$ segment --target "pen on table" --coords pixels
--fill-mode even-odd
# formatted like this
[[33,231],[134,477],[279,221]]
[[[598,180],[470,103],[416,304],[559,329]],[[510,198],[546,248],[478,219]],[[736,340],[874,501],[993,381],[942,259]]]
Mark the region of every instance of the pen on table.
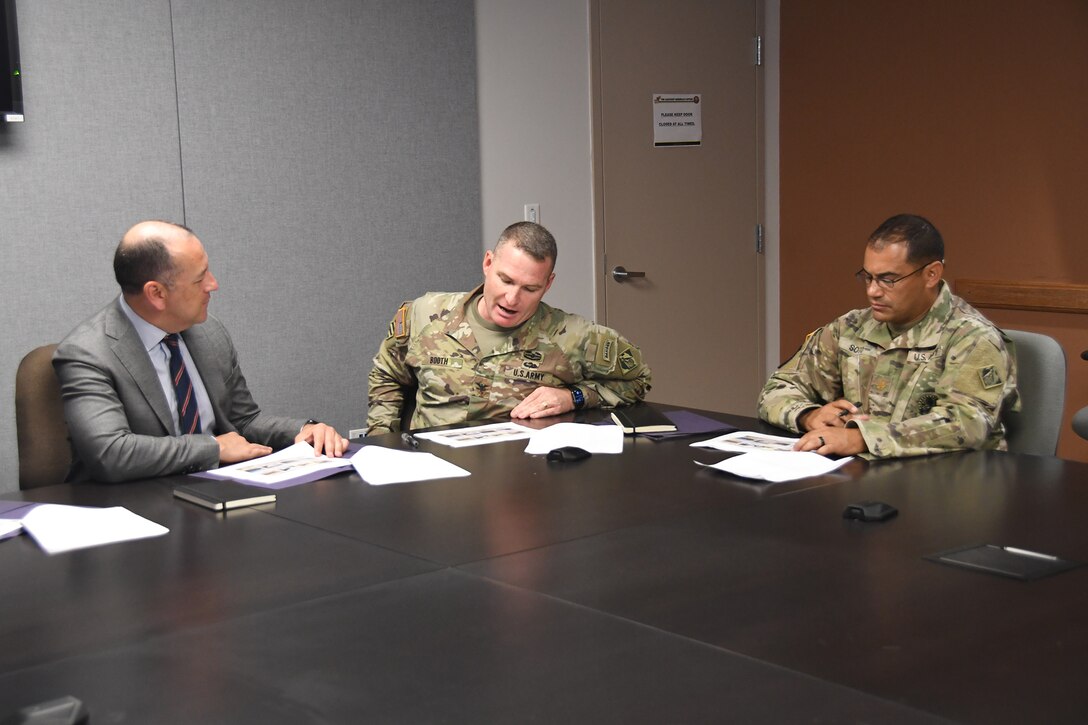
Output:
[[1031,551],[1008,546],[1004,546],[1003,548],[1006,552],[1018,555],[1032,557],[1052,561],[1057,561],[1058,557]]
[[407,445],[413,448],[419,448],[419,441],[411,433],[405,432],[401,434],[402,442]]

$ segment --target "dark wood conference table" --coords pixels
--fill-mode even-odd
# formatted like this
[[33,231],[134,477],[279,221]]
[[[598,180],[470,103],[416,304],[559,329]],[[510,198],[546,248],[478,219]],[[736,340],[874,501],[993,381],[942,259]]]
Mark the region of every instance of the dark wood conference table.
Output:
[[[279,491],[277,503],[219,514],[173,499],[170,488],[185,476],[119,485],[57,485],[5,497],[94,506],[122,505],[171,529],[162,537],[47,557],[26,535],[0,543],[0,717],[33,703],[71,694],[85,702],[93,723],[457,723],[978,722],[1082,722],[1088,715],[1088,566],[1026,583],[936,564],[922,557],[971,543],[1001,543],[1088,562],[1088,464],[986,451],[875,463],[853,461],[833,474],[780,484],[752,483],[693,464],[720,460],[728,454],[688,447],[693,438],[659,442],[628,437],[622,454],[561,465],[523,452],[525,441],[455,449],[423,441],[421,447],[470,470],[470,477],[371,488],[351,473]],[[868,524],[841,518],[846,504],[874,498],[901,510],[890,522]],[[709,413],[744,429],[774,432],[751,418]],[[363,440],[400,449],[398,435]]]

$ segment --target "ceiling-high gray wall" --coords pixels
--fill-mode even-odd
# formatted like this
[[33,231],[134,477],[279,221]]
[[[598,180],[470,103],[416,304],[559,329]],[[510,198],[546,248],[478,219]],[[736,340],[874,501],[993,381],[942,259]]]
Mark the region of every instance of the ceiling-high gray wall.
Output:
[[18,488],[13,396],[17,362],[33,347],[57,340],[118,293],[110,270],[112,251],[124,229],[143,217],[184,221],[202,238],[221,286],[210,308],[231,330],[257,402],[272,412],[319,418],[347,431],[366,421],[366,371],[398,303],[430,289],[467,289],[478,281],[481,246],[474,20],[472,0],[101,0],[91,4],[56,0],[22,0],[18,6],[26,123],[0,126],[0,243],[6,283],[0,291],[0,459],[0,491]]

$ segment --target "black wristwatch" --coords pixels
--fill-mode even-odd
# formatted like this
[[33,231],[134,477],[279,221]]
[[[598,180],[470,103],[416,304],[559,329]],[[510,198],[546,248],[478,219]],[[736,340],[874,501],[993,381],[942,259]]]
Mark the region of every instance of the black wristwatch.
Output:
[[585,397],[581,389],[576,386],[570,386],[569,390],[570,390],[572,397],[574,410],[581,410],[585,405]]

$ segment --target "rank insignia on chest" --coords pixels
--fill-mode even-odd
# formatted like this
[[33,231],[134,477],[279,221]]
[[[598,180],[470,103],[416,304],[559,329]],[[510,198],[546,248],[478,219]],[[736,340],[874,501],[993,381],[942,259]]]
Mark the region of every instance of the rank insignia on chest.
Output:
[[887,378],[878,378],[874,383],[874,387],[877,391],[881,393],[885,392],[888,388],[889,384]]
[[987,366],[979,371],[980,380],[984,390],[1001,385],[1003,381],[1000,374],[994,366]]

